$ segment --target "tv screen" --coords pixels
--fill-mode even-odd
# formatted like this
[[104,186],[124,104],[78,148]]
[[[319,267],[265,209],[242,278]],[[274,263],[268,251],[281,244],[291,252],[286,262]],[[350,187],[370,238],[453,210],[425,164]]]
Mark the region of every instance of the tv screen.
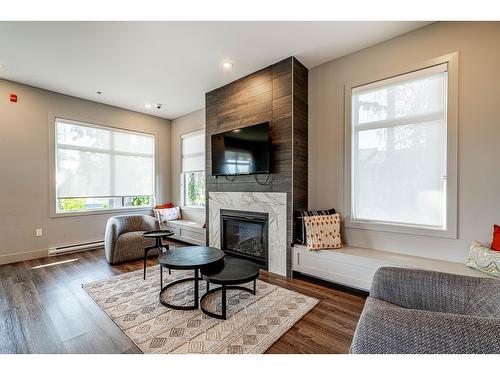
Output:
[[211,141],[212,151],[212,175],[216,176],[233,175],[258,174],[270,173],[270,151],[269,122],[238,129],[223,133],[212,135]]

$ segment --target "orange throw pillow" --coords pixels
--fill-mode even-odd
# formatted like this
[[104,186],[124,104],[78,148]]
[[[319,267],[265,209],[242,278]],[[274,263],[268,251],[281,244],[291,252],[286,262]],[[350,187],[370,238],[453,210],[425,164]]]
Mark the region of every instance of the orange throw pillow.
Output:
[[304,217],[304,221],[306,229],[307,246],[309,250],[334,249],[341,248],[342,246],[340,231],[340,214],[335,214],[333,215],[321,215]]
[[173,204],[172,203],[168,203],[166,204],[161,205],[157,205],[156,204],[155,209],[160,209],[173,208]]
[[500,251],[500,226],[496,225],[494,225],[493,238],[491,246],[491,249],[496,251]]

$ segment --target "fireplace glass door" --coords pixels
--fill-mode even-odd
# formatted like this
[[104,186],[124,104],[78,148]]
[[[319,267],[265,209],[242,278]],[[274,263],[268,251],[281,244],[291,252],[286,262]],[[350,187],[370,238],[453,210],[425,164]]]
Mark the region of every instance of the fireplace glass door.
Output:
[[261,264],[262,266],[267,267],[268,257],[268,214],[264,213],[226,210],[221,211],[221,240],[222,250],[231,255],[249,259]]

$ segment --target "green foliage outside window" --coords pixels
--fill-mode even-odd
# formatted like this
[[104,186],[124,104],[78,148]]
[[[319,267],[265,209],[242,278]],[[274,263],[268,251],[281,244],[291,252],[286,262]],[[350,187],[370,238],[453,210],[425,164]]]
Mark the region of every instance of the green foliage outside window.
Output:
[[189,178],[188,189],[188,197],[190,202],[192,202],[196,201],[198,196],[198,192],[196,187],[196,183],[194,178]]
[[135,197],[132,197],[131,205],[134,206],[145,206],[149,205],[149,197],[147,196],[139,196]]
[[185,196],[186,200],[185,204],[188,206],[204,206],[205,202],[205,187],[204,172],[191,172],[186,174],[186,180],[187,187]]
[[75,198],[70,198],[66,199],[59,199],[60,209],[63,211],[81,210],[85,208],[85,199]]

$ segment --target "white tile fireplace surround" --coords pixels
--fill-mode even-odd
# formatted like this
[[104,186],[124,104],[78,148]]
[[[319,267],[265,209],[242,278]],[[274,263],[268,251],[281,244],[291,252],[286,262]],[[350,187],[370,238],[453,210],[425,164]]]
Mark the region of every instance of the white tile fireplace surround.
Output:
[[281,275],[286,276],[286,237],[287,233],[286,220],[286,193],[268,193],[246,192],[209,192],[209,242],[210,246],[220,248],[221,244],[220,233],[220,210],[223,209],[258,212],[263,212],[268,214],[268,225],[269,237],[268,252],[269,256],[268,271]]

